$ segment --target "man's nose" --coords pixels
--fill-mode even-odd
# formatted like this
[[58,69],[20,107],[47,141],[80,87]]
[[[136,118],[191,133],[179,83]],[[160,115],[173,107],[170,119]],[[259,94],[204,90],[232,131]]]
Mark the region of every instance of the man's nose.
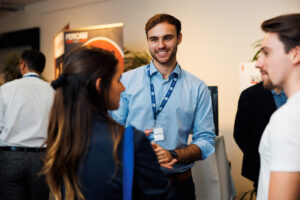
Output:
[[261,56],[258,56],[258,59],[255,63],[255,67],[259,69],[262,68],[263,64],[263,61],[261,60],[263,60]]
[[165,42],[163,40],[159,40],[159,44],[158,45],[160,46],[158,46],[161,50],[161,48],[165,48]]

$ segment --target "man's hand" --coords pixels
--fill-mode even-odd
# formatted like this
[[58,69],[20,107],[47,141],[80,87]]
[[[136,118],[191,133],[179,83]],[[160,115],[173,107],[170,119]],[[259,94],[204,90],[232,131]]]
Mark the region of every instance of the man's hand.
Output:
[[153,149],[157,156],[159,162],[162,168],[163,167],[169,169],[173,169],[172,165],[174,165],[177,161],[178,160],[174,159],[169,151],[162,148],[162,147],[155,143],[151,143]]

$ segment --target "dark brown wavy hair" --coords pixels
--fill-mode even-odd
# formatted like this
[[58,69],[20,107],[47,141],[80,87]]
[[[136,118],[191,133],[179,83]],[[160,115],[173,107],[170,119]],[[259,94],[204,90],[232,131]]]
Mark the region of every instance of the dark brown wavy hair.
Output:
[[[48,129],[48,138],[46,142],[47,148],[44,166],[42,172],[46,177],[47,182],[53,195],[56,200],[61,200],[62,196],[61,189],[63,184],[65,191],[64,199],[69,200],[84,200],[85,198],[80,189],[80,184],[77,175],[78,168],[79,163],[86,153],[90,138],[92,122],[92,112],[95,111],[101,114],[105,117],[110,128],[113,142],[113,155],[118,165],[117,149],[123,136],[124,128],[113,120],[108,114],[107,110],[109,101],[109,92],[112,79],[116,71],[118,62],[113,53],[105,50],[93,47],[82,47],[73,51],[65,58],[61,77],[56,84],[56,92],[52,108],[50,114]],[[96,80],[101,77],[100,92],[96,90]]]
[[292,49],[295,47],[300,45],[300,13],[296,13],[294,14],[290,14],[278,16],[270,19],[263,22],[261,26],[262,30],[266,32],[270,32],[277,33],[278,35],[280,40],[284,45],[286,53],[287,53]]

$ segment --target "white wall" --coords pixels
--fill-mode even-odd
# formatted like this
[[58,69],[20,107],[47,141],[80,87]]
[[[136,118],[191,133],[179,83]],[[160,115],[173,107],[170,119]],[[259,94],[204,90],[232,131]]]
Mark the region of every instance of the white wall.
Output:
[[250,1],[242,0],[159,0],[49,0],[28,6],[23,12],[0,14],[0,33],[34,27],[41,27],[41,51],[47,55],[47,66],[43,75],[51,80],[54,76],[53,37],[65,24],[70,23],[72,28],[76,28],[94,25],[123,22],[125,24],[124,31],[124,42],[126,47],[135,50],[147,50],[144,29],[144,25],[148,18],[157,13],[169,13],[180,19],[182,24],[183,41],[179,48],[178,59],[182,67],[201,78],[209,85],[219,85],[219,110],[220,132],[224,134],[228,157],[232,164],[232,171],[237,193],[248,190],[251,186],[250,182],[240,176],[242,154],[232,138],[234,120],[239,94],[239,72],[238,67],[240,62],[249,61],[254,54],[252,43],[263,37],[260,25],[262,21],[277,15],[300,11],[300,0],[254,0]]

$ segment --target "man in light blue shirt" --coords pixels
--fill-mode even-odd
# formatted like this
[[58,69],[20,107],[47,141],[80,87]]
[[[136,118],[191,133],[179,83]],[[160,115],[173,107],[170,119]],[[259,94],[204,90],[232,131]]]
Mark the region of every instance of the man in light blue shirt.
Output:
[[[126,126],[131,125],[147,133],[153,141],[152,145],[165,174],[171,180],[174,190],[176,199],[195,199],[195,191],[190,169],[194,161],[208,158],[214,151],[214,129],[211,99],[209,90],[204,82],[181,68],[176,59],[177,47],[181,42],[182,38],[180,21],[174,17],[166,14],[158,14],[149,19],[145,27],[149,50],[153,59],[149,65],[143,66],[123,74],[122,82],[127,90],[121,94],[120,108],[112,113],[113,118]],[[187,144],[189,133],[193,133],[193,140],[191,144]]]

